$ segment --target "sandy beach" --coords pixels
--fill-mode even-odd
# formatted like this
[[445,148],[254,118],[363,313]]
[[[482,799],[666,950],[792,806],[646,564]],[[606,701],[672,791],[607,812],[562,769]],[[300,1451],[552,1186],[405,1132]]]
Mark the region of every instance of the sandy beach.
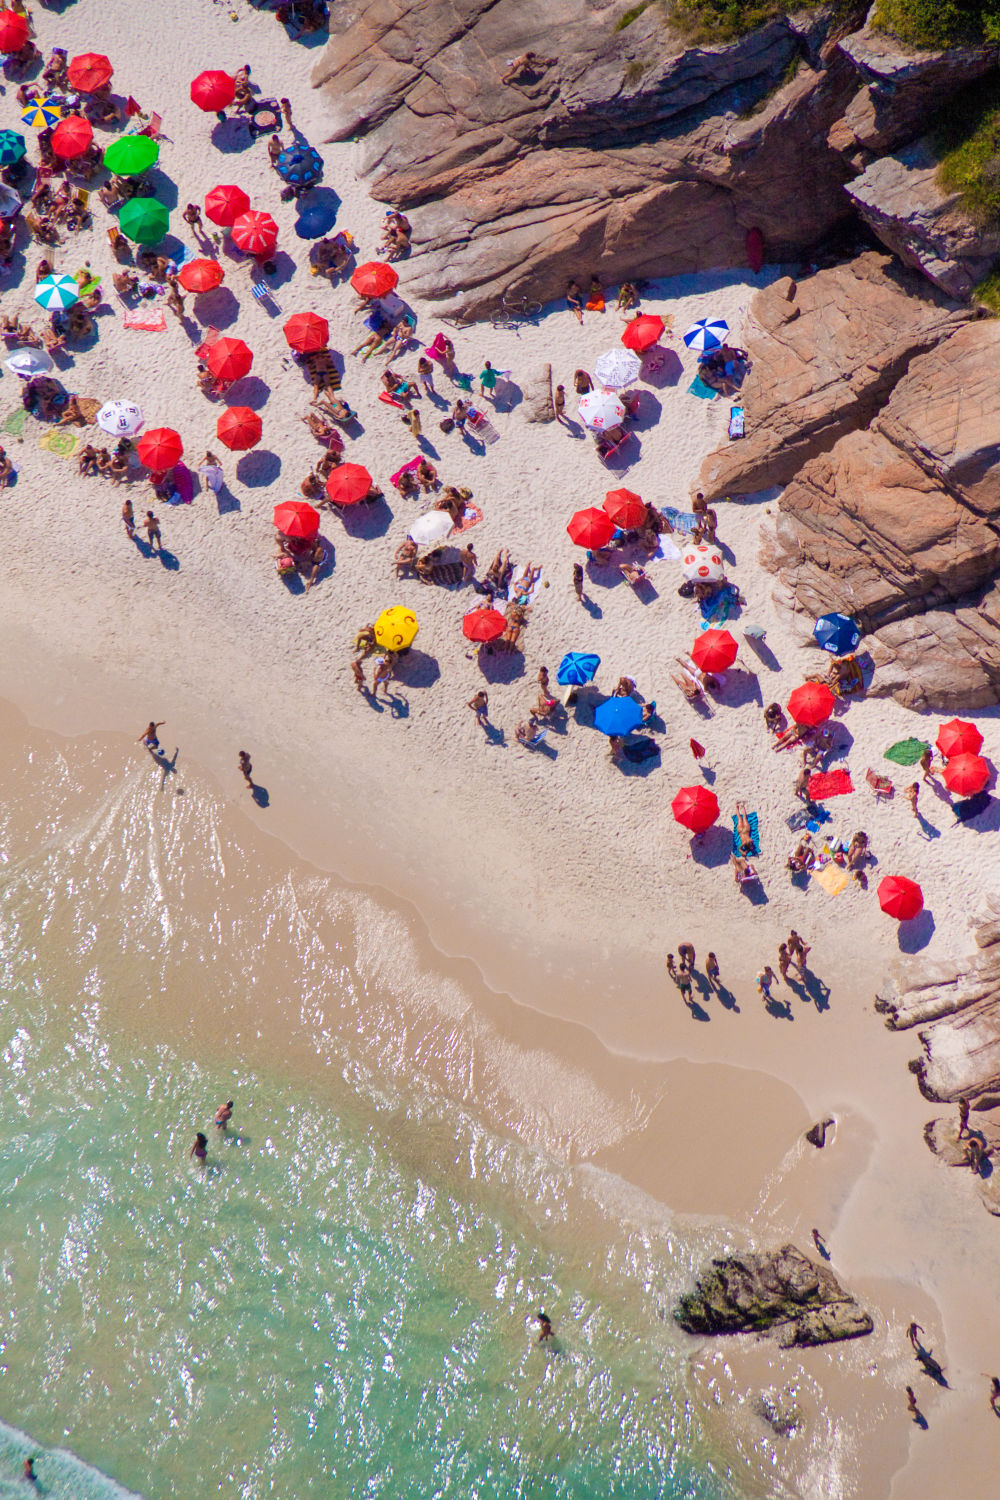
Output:
[[[94,229],[68,237],[54,257],[61,272],[89,263],[109,290],[94,343],[56,373],[79,396],[139,401],[150,426],[175,426],[193,468],[215,439],[219,410],[194,385],[197,331],[219,326],[254,349],[254,369],[226,398],[260,411],[264,438],[249,455],[223,453],[224,501],[201,486],[190,505],[156,506],[173,566],[140,554],[118,520],[123,492],[46,446],[50,428],[29,418],[20,435],[0,431],[19,476],[0,504],[2,739],[11,785],[57,754],[80,768],[88,796],[107,796],[119,776],[155,837],[175,819],[222,807],[211,836],[224,851],[237,840],[248,891],[294,868],[299,894],[338,882],[365,938],[355,957],[369,986],[349,1013],[316,993],[317,1025],[292,1028],[231,998],[206,1021],[181,978],[151,975],[134,1017],[148,1039],[179,1024],[210,1052],[239,1046],[305,1071],[322,1061],[317,1036],[344,1028],[388,1071],[418,1072],[435,1091],[530,1148],[670,1212],[711,1223],[715,1244],[809,1244],[816,1224],[832,1249],[834,1269],[876,1317],[873,1338],[793,1357],[743,1340],[692,1351],[692,1368],[725,1441],[783,1494],[919,1498],[992,1476],[996,1435],[985,1395],[1000,1326],[983,1297],[996,1234],[964,1174],[949,1171],[925,1149],[920,1131],[934,1113],[907,1071],[917,1038],[887,1033],[873,999],[901,952],[941,956],[963,950],[995,861],[995,837],[956,824],[939,785],[922,786],[918,821],[900,794],[914,775],[882,758],[894,740],[934,736],[938,724],[876,697],[837,706],[835,767],[848,767],[855,791],[829,802],[833,835],[867,831],[878,862],[865,889],[792,884],[786,871],[796,760],[772,750],[761,710],[826,665],[806,621],[782,612],[756,557],[776,496],[738,496],[717,507],[728,572],[747,601],[733,628],[741,655],[705,713],[688,704],[668,674],[699,633],[697,606],[677,596],[681,566],[669,557],[647,565],[653,587],[640,598],[616,573],[594,569],[581,606],[571,587],[570,515],[621,482],[654,504],[687,508],[703,456],[725,440],[730,403],[688,394],[697,364],[679,335],[696,318],[724,316],[738,343],[751,296],[783,267],[675,278],[649,285],[642,307],[672,320],[666,367],[644,390],[644,413],[628,472],[606,472],[581,428],[527,423],[520,393],[545,362],[564,385],[621,337],[616,313],[586,314],[581,328],[563,306],[516,330],[450,329],[460,369],[478,372],[487,358],[511,377],[492,420],[499,440],[481,449],[442,431],[422,399],[425,450],[445,483],[469,486],[483,518],[468,534],[483,568],[500,548],[542,570],[519,655],[472,658],[460,624],[474,593],[395,577],[391,559],[422,503],[399,497],[388,477],[417,451],[397,412],[377,400],[380,360],[351,359],[362,330],[352,290],[313,277],[263,144],[190,104],[187,84],[202,67],[251,67],[262,93],[290,96],[296,129],[322,151],[342,227],[374,259],[383,211],[357,176],[355,147],[324,145],[324,105],[308,84],[312,53],[251,7],[168,0],[157,9],[170,51],[124,43],[133,9],[125,0],[81,0],[61,14],[35,13],[39,48],[106,51],[115,63],[114,88],[163,116],[159,173],[177,190],[170,231],[184,241],[180,210],[219,182],[237,182],[280,226],[274,314],[251,297],[247,264],[220,245],[227,281],[157,333],[128,329],[112,295],[106,212],[94,197]],[[323,313],[345,365],[343,392],[361,417],[346,457],[368,467],[388,500],[365,520],[322,513],[334,566],[306,596],[289,592],[274,573],[272,506],[293,495],[320,451],[302,421],[310,388],[287,356],[282,321],[306,309]],[[532,753],[515,742],[543,663],[552,673],[566,650],[597,651],[603,693],[627,673],[660,711],[659,760],[621,771],[579,707]],[[674,792],[705,779],[718,796],[725,828],[738,799],[760,815],[762,895],[752,902],[736,888],[719,844],[694,845],[670,814]],[[396,602],[415,610],[421,629],[386,702],[356,693],[349,668],[355,631]],[[813,1418],[782,1447],[747,1420],[747,1400],[766,1381],[800,1386]],[[904,1329],[916,1317],[947,1369],[951,1391],[919,1392],[930,1430],[912,1428],[901,1391],[914,1374]],[[663,968],[680,941],[717,953],[729,1002],[703,992],[689,1011]],[[782,1014],[763,1009],[753,978],[793,926],[811,946],[807,982],[775,988]],[[901,928],[880,910],[874,888],[885,873],[919,879],[927,908],[920,923]],[[135,737],[150,717],[166,721],[161,737],[179,775],[142,800],[150,769]],[[3,290],[3,309],[39,321],[31,296],[38,246],[23,244]],[[211,911],[226,859],[194,876],[183,899]],[[832,1146],[817,1153],[801,1134],[825,1114],[839,1120]],[[484,736],[465,703],[485,685],[496,735]],[[268,805],[250,799],[235,767],[245,745]],[[882,805],[864,783],[869,766],[894,779],[896,798]],[[0,426],[19,408],[19,381],[2,372]],[[992,763],[1000,740],[994,711],[974,714]],[[823,1409],[835,1411],[837,1440],[822,1470]],[[394,1030],[387,998],[404,990],[417,999]],[[443,327],[413,299],[421,345]],[[154,500],[140,477],[128,486],[138,514]],[[744,639],[748,623],[767,631],[763,658]],[[692,736],[708,749],[704,769],[688,749]],[[394,367],[415,374],[416,347]]]

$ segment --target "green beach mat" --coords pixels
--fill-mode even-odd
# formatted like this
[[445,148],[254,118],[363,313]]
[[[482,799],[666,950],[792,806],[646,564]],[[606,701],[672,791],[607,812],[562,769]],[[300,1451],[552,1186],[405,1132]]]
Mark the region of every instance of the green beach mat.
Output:
[[929,743],[914,737],[894,743],[884,754],[884,758],[902,766],[911,766],[917,764],[924,753],[929,747]]

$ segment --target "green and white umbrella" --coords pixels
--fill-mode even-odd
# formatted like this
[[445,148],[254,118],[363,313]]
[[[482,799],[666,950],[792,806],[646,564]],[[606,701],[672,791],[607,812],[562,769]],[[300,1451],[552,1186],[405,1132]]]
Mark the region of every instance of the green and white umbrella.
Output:
[[61,310],[70,307],[79,300],[79,289],[75,279],[67,275],[49,275],[38,281],[35,291],[35,301],[46,310]]

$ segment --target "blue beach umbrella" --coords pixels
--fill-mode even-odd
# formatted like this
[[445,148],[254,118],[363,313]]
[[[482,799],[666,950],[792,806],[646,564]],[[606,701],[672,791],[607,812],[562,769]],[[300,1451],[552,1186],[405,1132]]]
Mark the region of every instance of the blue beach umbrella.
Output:
[[337,208],[334,204],[313,203],[302,207],[295,225],[295,231],[298,237],[305,239],[314,239],[322,237],[332,229],[337,217]]
[[79,299],[79,287],[74,278],[65,274],[45,276],[38,281],[35,291],[35,301],[45,310],[63,310],[75,304]]
[[814,626],[814,636],[820,647],[834,655],[843,655],[855,650],[861,639],[861,632],[856,622],[851,618],[841,613],[831,613],[818,618]]
[[319,180],[323,172],[323,160],[316,149],[311,146],[302,147],[294,146],[283,150],[278,156],[276,162],[276,170],[285,182],[298,185],[310,184]]
[[22,159],[26,153],[26,146],[24,138],[17,132],[10,129],[5,129],[0,132],[0,167],[10,166]]
[[617,735],[621,736],[626,735],[639,726],[642,721],[642,712],[638,703],[631,697],[612,697],[604,702],[597,708],[594,718],[594,727],[607,736]]
[[722,345],[729,330],[728,324],[721,318],[715,319],[703,319],[696,322],[684,333],[683,338],[687,347],[703,351],[717,348]]
[[557,671],[557,682],[564,686],[576,686],[583,685],[592,681],[600,664],[600,657],[593,653],[569,652],[562,658]]

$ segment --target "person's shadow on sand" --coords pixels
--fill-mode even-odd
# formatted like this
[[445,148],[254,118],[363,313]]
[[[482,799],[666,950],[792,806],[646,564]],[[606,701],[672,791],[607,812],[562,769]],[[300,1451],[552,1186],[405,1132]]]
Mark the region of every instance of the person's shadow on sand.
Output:
[[252,798],[256,805],[263,809],[269,807],[269,794],[267,788],[260,784],[253,782],[250,788]]

